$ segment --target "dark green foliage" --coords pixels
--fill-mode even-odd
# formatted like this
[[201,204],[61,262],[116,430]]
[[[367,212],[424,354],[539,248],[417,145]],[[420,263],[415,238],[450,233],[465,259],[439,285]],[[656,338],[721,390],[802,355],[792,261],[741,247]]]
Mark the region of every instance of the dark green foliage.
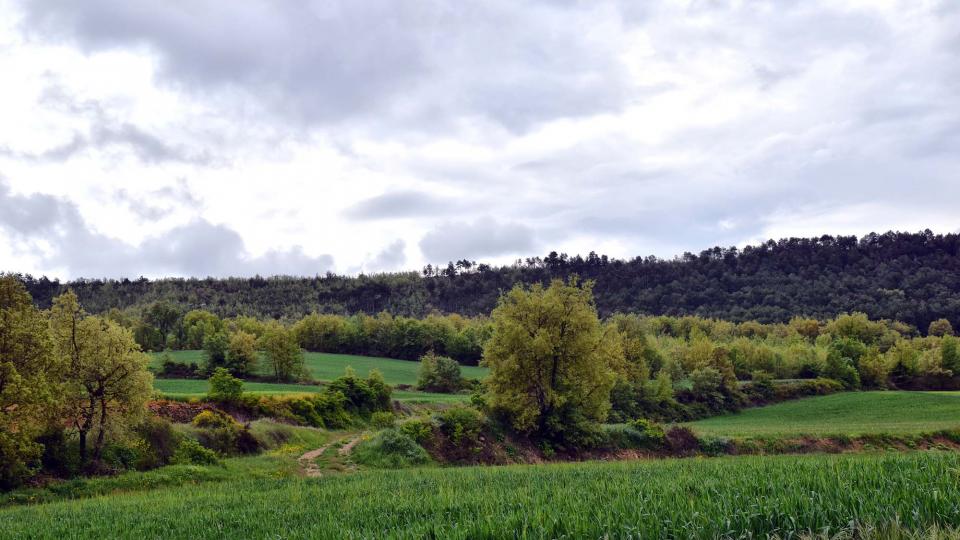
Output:
[[477,439],[485,425],[485,417],[478,411],[470,407],[462,406],[455,406],[438,413],[435,418],[440,431],[444,434],[456,445],[467,445],[476,443]]
[[208,410],[200,413],[193,419],[192,424],[200,429],[197,434],[198,440],[201,445],[222,455],[252,454],[259,450],[259,443],[249,431],[249,426],[241,424],[230,417],[218,412]]
[[667,445],[665,432],[662,426],[644,419],[640,419],[624,425],[620,424],[603,426],[603,434],[606,439],[604,446],[615,449],[630,449],[661,450]]
[[134,433],[145,442],[148,451],[141,455],[137,469],[150,469],[170,463],[179,443],[180,439],[169,421],[155,416],[148,416],[142,423],[135,428]]
[[329,383],[325,388],[330,392],[338,392],[346,398],[345,407],[348,411],[368,419],[372,413],[379,411],[387,411],[391,410],[390,396],[392,391],[391,387],[384,382],[382,375],[376,370],[371,371],[368,378],[364,379],[357,376],[353,370],[349,369],[345,375]]
[[229,344],[229,338],[226,332],[220,331],[205,336],[203,340],[203,344],[205,364],[205,368],[208,373],[212,373],[216,368],[225,366],[227,362],[227,352]]
[[851,359],[847,357],[841,357],[832,350],[827,359],[827,366],[824,372],[824,376],[837,381],[841,383],[845,389],[857,389],[860,385],[860,379],[859,374]]
[[[497,268],[482,264],[449,265],[444,269],[427,266],[422,275],[412,272],[351,277],[331,275],[305,278],[264,278],[129,280],[86,280],[70,283],[90,312],[107,312],[111,307],[152,306],[157,300],[185,306],[213,306],[222,317],[242,313],[270,317],[300,317],[311,312],[347,314],[388,312],[421,318],[435,308],[447,313],[484,314],[492,311],[501,290],[509,290],[515,283],[546,283],[575,274],[596,282],[595,292],[598,311],[604,316],[621,311],[675,315],[693,314],[736,321],[786,322],[797,313],[824,320],[845,312],[862,311],[874,319],[897,319],[924,330],[939,317],[960,325],[960,235],[937,235],[927,232],[870,234],[860,238],[849,236],[783,239],[741,249],[717,247],[675,258],[638,257],[625,261],[592,254],[585,257],[556,254],[526,259],[520,265]],[[68,285],[46,279],[21,276],[39,306],[45,309]],[[456,350],[433,349],[462,361]],[[408,358],[414,359],[430,349],[421,349]]]

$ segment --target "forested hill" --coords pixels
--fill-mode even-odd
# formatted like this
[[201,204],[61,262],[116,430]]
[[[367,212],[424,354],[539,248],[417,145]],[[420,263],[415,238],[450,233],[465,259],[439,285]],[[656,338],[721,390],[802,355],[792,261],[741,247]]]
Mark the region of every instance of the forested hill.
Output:
[[668,260],[651,257],[620,260],[592,254],[586,257],[551,254],[499,268],[463,260],[438,269],[428,267],[421,271],[353,277],[329,275],[310,278],[285,277],[237,279],[83,280],[68,283],[24,277],[33,298],[42,308],[68,286],[74,289],[89,312],[144,306],[163,299],[190,308],[203,308],[224,316],[243,314],[277,317],[299,316],[312,311],[343,313],[388,311],[397,315],[420,316],[435,310],[471,315],[489,313],[501,292],[518,283],[542,282],[575,274],[595,281],[596,302],[602,315],[619,312],[677,315],[691,314],[732,320],[785,321],[797,314],[827,319],[841,312],[863,311],[872,318],[899,319],[925,330],[931,320],[943,317],[960,326],[960,235],[936,235],[927,231],[918,234],[890,233],[854,237],[791,238],[739,249],[718,247]]

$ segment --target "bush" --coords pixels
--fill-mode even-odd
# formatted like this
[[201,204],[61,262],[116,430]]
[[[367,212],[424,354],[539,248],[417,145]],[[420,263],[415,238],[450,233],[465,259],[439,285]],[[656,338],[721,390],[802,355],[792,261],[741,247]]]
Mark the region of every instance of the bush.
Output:
[[58,428],[47,431],[35,441],[43,446],[43,453],[41,457],[41,463],[43,471],[61,478],[71,477],[79,472],[81,465],[79,453],[79,447],[76,441],[72,441],[67,438],[64,429]]
[[445,410],[435,415],[440,430],[455,444],[459,445],[465,441],[471,443],[476,441],[485,423],[485,417],[477,410],[466,406],[458,405]]
[[448,357],[436,355],[432,351],[421,357],[417,388],[423,391],[446,393],[455,393],[463,387],[463,381],[460,366],[456,361]]
[[180,438],[175,432],[171,423],[164,419],[150,416],[134,429],[134,433],[143,440],[148,451],[142,456],[137,468],[142,469],[155,468],[169,463],[176,451]]
[[413,439],[421,445],[430,439],[435,428],[434,424],[429,419],[419,418],[415,418],[399,424],[399,430]]
[[373,467],[388,468],[401,468],[428,463],[429,455],[413,438],[399,430],[391,428],[379,432],[371,441],[364,441],[357,445],[352,455],[356,462]]
[[259,450],[260,445],[256,438],[249,432],[249,428],[237,422],[231,417],[212,411],[207,410],[200,413],[195,417],[192,423],[195,427],[201,428],[198,434],[200,444],[223,455],[246,454],[254,453]]
[[213,401],[226,402],[231,402],[235,401],[242,395],[243,387],[243,381],[231,375],[227,368],[219,367],[214,370],[213,375],[208,379],[209,385],[208,397]]
[[237,423],[230,417],[216,411],[208,410],[204,410],[195,416],[191,423],[196,427],[203,428],[218,428],[229,427]]
[[699,441],[691,430],[685,427],[677,426],[671,428],[665,433],[665,437],[667,444],[672,452],[683,455],[693,453],[699,449]]
[[702,452],[711,456],[718,456],[732,453],[735,447],[731,439],[724,437],[706,437],[699,440],[699,445]]
[[382,375],[376,370],[372,370],[366,380],[357,376],[354,370],[347,368],[345,375],[336,379],[327,385],[327,392],[340,392],[346,399],[344,405],[346,409],[367,419],[373,412],[391,410],[390,396],[392,391],[391,387],[385,383]]
[[395,421],[395,416],[393,413],[380,411],[382,412],[374,412],[371,417],[371,424],[378,429],[385,429],[394,427]]
[[191,464],[200,465],[213,465],[219,462],[217,455],[214,451],[204,447],[197,441],[186,436],[179,444],[172,458],[171,463],[187,465]]

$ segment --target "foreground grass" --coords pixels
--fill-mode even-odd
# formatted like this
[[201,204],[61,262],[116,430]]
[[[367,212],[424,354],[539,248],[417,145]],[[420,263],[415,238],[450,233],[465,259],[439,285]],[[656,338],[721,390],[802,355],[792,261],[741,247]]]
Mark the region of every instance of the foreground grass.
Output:
[[699,434],[735,437],[755,437],[811,435],[856,435],[886,433],[893,434],[915,434],[960,427],[960,392],[915,392],[887,391],[882,392],[849,392],[802,399],[759,408],[748,409],[739,413],[715,417],[687,424]]
[[[419,362],[376,357],[321,353],[305,353],[305,364],[312,378],[323,381],[329,381],[343,375],[345,368],[349,366],[355,369],[358,374],[365,377],[371,369],[379,369],[389,385],[403,384],[416,385],[419,366]],[[157,369],[161,367],[163,354],[169,354],[173,361],[184,364],[195,363],[202,366],[204,361],[202,351],[190,350],[192,351],[170,351],[166,353],[151,353],[151,367]],[[484,378],[489,371],[485,368],[474,366],[461,366],[461,371],[464,377],[473,378]],[[261,371],[266,375],[265,364],[261,361]]]
[[22,538],[149,538],[172,537],[213,538],[317,538],[367,537],[422,538],[560,537],[575,538],[705,538],[779,535],[786,538],[809,532],[833,534],[869,523],[884,528],[895,522],[898,530],[922,531],[934,526],[955,527],[960,523],[960,455],[937,452],[887,455],[742,457],[654,461],[363,472],[315,479],[255,479],[199,484],[0,510],[0,536]]

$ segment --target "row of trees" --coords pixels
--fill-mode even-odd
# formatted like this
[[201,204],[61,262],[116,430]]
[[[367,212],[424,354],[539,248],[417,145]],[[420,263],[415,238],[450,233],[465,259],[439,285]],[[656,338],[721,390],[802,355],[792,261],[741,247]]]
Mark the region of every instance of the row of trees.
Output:
[[108,319],[86,314],[80,306],[75,294],[69,291],[55,298],[50,309],[44,313],[36,308],[22,283],[15,276],[0,276],[0,488],[6,488],[16,484],[38,467],[45,450],[42,440],[60,440],[66,431],[77,437],[82,467],[95,467],[111,439],[123,436],[145,413],[145,404],[152,392],[152,378],[147,369],[148,358],[141,351],[129,330]]
[[[960,234],[937,235],[927,231],[917,233],[896,233],[774,240],[741,249],[718,247],[669,259],[642,256],[625,261],[591,253],[585,257],[554,253],[517,261],[514,265],[495,267],[466,260],[423,271],[350,277],[329,274],[310,278],[284,277],[240,279],[84,280],[63,284],[55,280],[22,276],[41,308],[49,307],[53,298],[68,288],[76,290],[85,306],[97,314],[113,308],[143,310],[157,302],[192,309],[205,309],[225,318],[242,315],[279,319],[296,319],[313,312],[346,315],[386,311],[398,315],[421,318],[435,311],[468,315],[488,314],[502,293],[517,284],[548,283],[574,275],[594,281],[595,306],[602,317],[619,312],[680,316],[691,315],[735,321],[786,322],[796,314],[823,320],[857,309],[874,319],[895,319],[925,330],[934,319],[943,317],[960,325]],[[164,340],[170,330],[161,328]]]

